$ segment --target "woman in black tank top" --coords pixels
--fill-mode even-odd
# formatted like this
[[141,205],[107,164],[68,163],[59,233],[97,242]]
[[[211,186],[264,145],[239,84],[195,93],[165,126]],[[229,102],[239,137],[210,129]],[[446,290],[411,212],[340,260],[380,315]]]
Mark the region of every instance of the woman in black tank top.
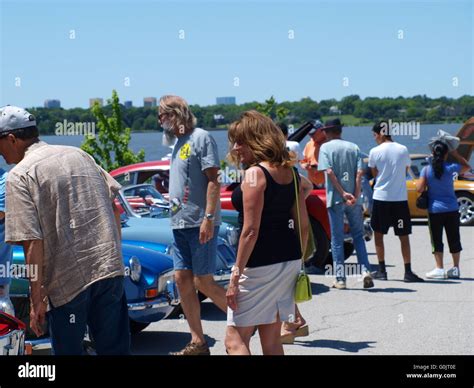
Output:
[[301,252],[298,234],[296,196],[300,195],[301,238],[306,245],[309,223],[302,191],[293,177],[298,177],[298,173],[293,168],[294,161],[285,146],[285,138],[280,130],[271,119],[255,111],[244,112],[240,119],[229,127],[230,160],[236,165],[248,165],[243,182],[232,193],[232,203],[239,212],[239,221],[241,228],[237,257],[227,292],[228,312],[228,326],[226,336],[226,347],[229,354],[250,354],[249,342],[255,327],[259,328],[263,354],[284,354],[280,339],[281,321],[294,320],[295,309],[294,296],[294,288],[301,264]]
[[[280,184],[275,181],[272,176],[266,168],[260,164],[256,166],[262,170],[266,181],[266,185],[264,193],[264,205],[262,211],[258,237],[252,252],[247,262],[246,266],[251,268],[278,263],[286,261],[297,260],[301,259],[301,253],[300,244],[296,232],[294,228],[289,227],[292,221],[291,210],[295,201],[295,186],[293,180],[287,184]],[[240,185],[232,192],[232,203],[234,207],[239,213],[239,223],[241,230],[244,224],[243,193]]]

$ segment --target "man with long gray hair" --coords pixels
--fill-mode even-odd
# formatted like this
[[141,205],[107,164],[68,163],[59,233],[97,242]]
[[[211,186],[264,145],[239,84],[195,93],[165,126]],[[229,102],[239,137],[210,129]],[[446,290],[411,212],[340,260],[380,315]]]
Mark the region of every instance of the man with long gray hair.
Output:
[[158,118],[163,130],[163,144],[171,145],[175,143],[171,159],[169,187],[169,196],[172,208],[171,225],[174,237],[173,256],[176,283],[180,294],[182,307],[191,331],[191,341],[180,351],[170,354],[175,355],[209,355],[210,352],[204,336],[200,316],[200,305],[196,290],[211,298],[214,303],[225,312],[227,308],[225,290],[216,283],[213,278],[216,266],[218,228],[220,223],[220,185],[218,180],[219,162],[216,142],[208,132],[200,128],[195,128],[196,120],[185,100],[177,96],[163,96],[160,100]]

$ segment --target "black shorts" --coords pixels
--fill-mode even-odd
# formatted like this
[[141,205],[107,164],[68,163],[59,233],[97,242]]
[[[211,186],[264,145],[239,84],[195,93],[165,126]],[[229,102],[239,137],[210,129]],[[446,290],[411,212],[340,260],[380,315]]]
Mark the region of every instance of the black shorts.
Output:
[[394,229],[395,235],[400,236],[411,234],[412,230],[411,218],[407,201],[387,201],[373,200],[373,207],[371,219],[371,226],[374,231],[379,233],[386,234],[392,225]]

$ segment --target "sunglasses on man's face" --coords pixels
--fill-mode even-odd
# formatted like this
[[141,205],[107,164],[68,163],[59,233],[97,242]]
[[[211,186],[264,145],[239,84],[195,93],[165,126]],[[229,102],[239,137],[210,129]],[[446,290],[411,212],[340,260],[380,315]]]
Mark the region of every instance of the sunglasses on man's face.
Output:
[[161,124],[163,122],[163,118],[169,115],[166,113],[159,113],[158,115],[158,119]]

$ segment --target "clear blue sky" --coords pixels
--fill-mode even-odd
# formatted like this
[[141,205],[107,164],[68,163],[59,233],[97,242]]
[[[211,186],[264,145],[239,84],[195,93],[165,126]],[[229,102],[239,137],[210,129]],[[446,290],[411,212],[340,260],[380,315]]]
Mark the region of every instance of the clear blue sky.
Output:
[[[238,103],[264,99],[273,94],[278,101],[299,99],[306,96],[318,100],[356,94],[362,96],[410,96],[426,93],[429,97],[472,95],[474,87],[473,0],[425,1],[232,1],[122,1],[118,0],[44,1],[0,0],[1,6],[1,77],[0,105],[42,106],[45,99],[60,99],[63,107],[87,107],[89,97],[110,97],[112,89],[117,89],[121,100],[132,100],[135,106],[143,106],[143,97],[170,94],[182,95],[191,103],[205,105],[214,104],[216,96],[235,96]],[[15,87],[15,77],[21,77],[21,87]],[[458,77],[459,86],[453,87],[453,77]],[[126,77],[130,77],[130,87],[123,85]],[[75,30],[76,39],[70,39],[70,30]],[[343,86],[343,77],[348,77],[349,86]],[[294,30],[294,39],[289,39],[289,30]],[[403,30],[404,39],[398,39],[399,30]],[[234,77],[239,77],[239,86],[234,86]],[[184,31],[185,39],[179,39],[180,30]]]

